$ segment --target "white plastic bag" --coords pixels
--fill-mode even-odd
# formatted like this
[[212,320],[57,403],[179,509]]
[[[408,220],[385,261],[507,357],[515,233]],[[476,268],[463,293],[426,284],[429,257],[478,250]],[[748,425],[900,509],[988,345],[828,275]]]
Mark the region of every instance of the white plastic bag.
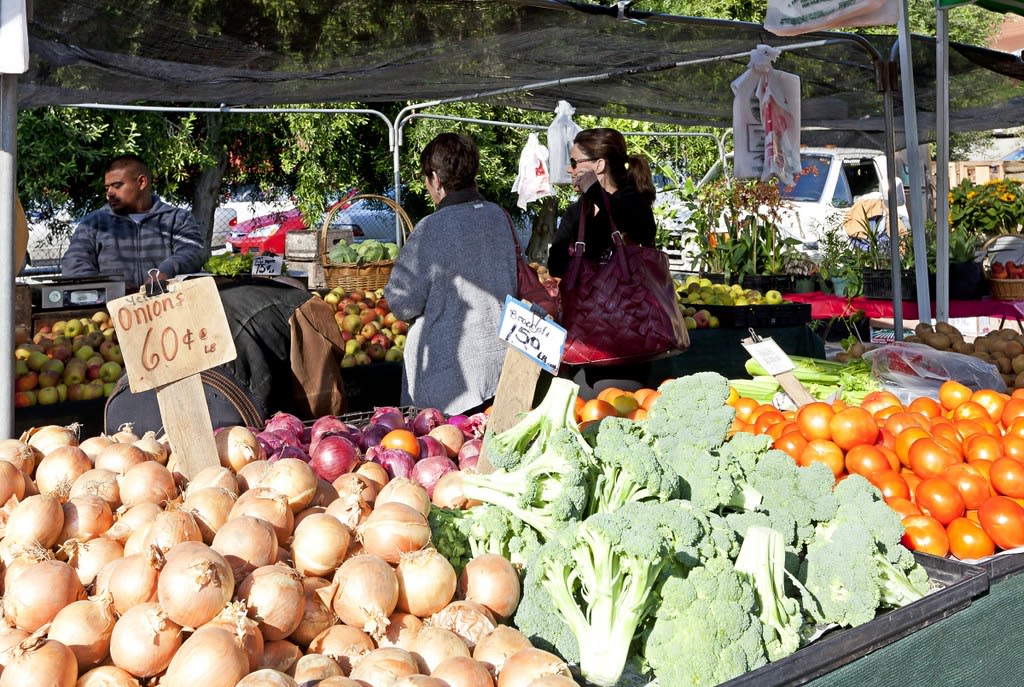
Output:
[[967,355],[948,351],[940,351],[923,344],[896,342],[864,353],[863,359],[871,365],[873,375],[905,403],[920,395],[937,399],[939,387],[947,380],[955,380],[975,390],[983,389],[1006,390],[1006,384],[995,365]]
[[572,179],[568,171],[569,160],[574,138],[582,129],[571,119],[575,111],[568,101],[560,100],[555,110],[556,116],[547,132],[547,144],[550,157],[549,171],[551,184],[566,184],[571,183]]
[[537,134],[531,133],[520,156],[518,175],[512,187],[512,192],[518,192],[518,207],[525,210],[529,202],[553,194],[548,171],[548,153],[547,148],[540,144]]
[[759,45],[751,53],[747,71],[731,83],[734,94],[733,125],[735,146],[734,161],[734,173],[737,178],[760,178],[764,181],[775,175],[786,185],[793,184],[794,176],[801,171],[800,154],[800,78],[795,75],[775,70],[771,64],[782,52],[768,45]]
[[768,0],[764,26],[769,31],[780,36],[791,36],[813,31],[850,27],[888,25],[897,23],[899,8],[897,0],[858,0],[854,2],[847,0]]

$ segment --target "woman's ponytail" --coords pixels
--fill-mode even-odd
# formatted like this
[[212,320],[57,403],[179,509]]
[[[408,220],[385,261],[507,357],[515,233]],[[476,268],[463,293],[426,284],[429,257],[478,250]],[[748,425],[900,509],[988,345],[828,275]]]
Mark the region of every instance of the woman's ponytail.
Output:
[[642,155],[630,155],[628,159],[628,166],[627,173],[629,180],[639,194],[653,203],[656,197],[656,191],[650,166],[646,156]]

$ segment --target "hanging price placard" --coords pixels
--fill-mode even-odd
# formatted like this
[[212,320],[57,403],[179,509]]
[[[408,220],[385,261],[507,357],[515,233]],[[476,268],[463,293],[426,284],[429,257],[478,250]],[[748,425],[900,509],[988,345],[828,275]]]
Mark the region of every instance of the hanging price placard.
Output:
[[498,334],[501,339],[533,360],[552,374],[556,373],[560,364],[566,338],[566,330],[553,321],[534,311],[526,302],[507,296]]
[[170,285],[167,291],[150,297],[137,292],[112,301],[107,305],[123,355],[131,391],[136,393],[171,383],[232,360],[236,357],[236,351],[217,287],[212,277],[204,277]]
[[283,259],[281,256],[269,255],[262,255],[254,257],[251,273],[254,276],[278,276],[282,273]]

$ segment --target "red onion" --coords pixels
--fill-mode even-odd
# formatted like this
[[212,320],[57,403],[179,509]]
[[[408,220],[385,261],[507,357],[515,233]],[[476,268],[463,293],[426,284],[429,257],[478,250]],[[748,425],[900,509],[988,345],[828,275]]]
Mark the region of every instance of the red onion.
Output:
[[264,429],[267,431],[276,431],[281,430],[286,432],[292,436],[298,438],[302,436],[305,426],[301,419],[291,414],[283,412],[276,412],[266,423]]
[[463,470],[472,468],[475,469],[481,452],[482,440],[478,438],[473,438],[466,441],[461,448],[457,458],[459,469]]
[[372,460],[382,465],[387,470],[390,477],[393,478],[399,477],[406,478],[410,478],[415,464],[415,461],[409,452],[399,449],[380,449],[373,454]]
[[331,432],[343,434],[349,431],[349,426],[336,416],[331,415],[327,415],[318,418],[314,421],[310,429],[310,442],[315,443],[320,436],[326,432]]
[[447,423],[455,426],[466,433],[466,429],[469,425],[469,416],[462,414],[449,416]]
[[386,426],[390,429],[406,428],[406,420],[404,415],[398,408],[392,407],[379,407],[374,412],[370,420],[370,425],[381,424]]
[[437,408],[424,408],[418,412],[412,422],[412,430],[416,436],[420,436],[428,434],[434,427],[446,423],[443,414]]
[[298,459],[309,464],[311,459],[308,453],[300,448],[285,444],[279,450],[272,454],[268,454],[268,461],[273,462],[283,459],[290,458]]
[[338,435],[325,435],[311,448],[309,463],[318,476],[331,483],[341,475],[351,471],[361,462],[358,450],[350,440]]
[[447,450],[443,444],[434,437],[428,435],[424,435],[416,438],[420,445],[420,460],[435,456],[447,457]]
[[432,456],[416,462],[413,468],[411,478],[425,488],[429,496],[433,496],[434,487],[438,480],[445,474],[457,469],[455,463],[449,458],[442,456]]
[[277,452],[285,443],[283,434],[276,431],[263,431],[255,434],[257,439],[263,447],[265,452],[268,457]]
[[365,451],[372,447],[379,445],[382,439],[391,429],[387,425],[379,424],[371,424],[362,430],[359,440],[360,448]]
[[488,414],[480,412],[470,416],[467,425],[463,430],[469,437],[482,439],[485,433],[488,419]]

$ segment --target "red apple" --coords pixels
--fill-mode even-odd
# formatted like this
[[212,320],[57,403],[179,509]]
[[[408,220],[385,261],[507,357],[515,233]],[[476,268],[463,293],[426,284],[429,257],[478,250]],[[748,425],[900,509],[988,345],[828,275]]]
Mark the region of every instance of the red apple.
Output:
[[14,385],[16,391],[28,391],[34,389],[38,386],[38,378],[39,376],[37,372],[31,370],[23,375],[16,378]]
[[61,380],[61,373],[51,370],[43,370],[38,375],[38,385],[41,387],[55,387]]
[[387,337],[381,333],[376,333],[370,340],[370,346],[377,345],[381,346],[385,351],[392,346],[392,341]]
[[37,399],[35,392],[28,390],[30,391],[19,391],[15,393],[14,400],[14,404],[16,408],[23,408],[36,405]]

